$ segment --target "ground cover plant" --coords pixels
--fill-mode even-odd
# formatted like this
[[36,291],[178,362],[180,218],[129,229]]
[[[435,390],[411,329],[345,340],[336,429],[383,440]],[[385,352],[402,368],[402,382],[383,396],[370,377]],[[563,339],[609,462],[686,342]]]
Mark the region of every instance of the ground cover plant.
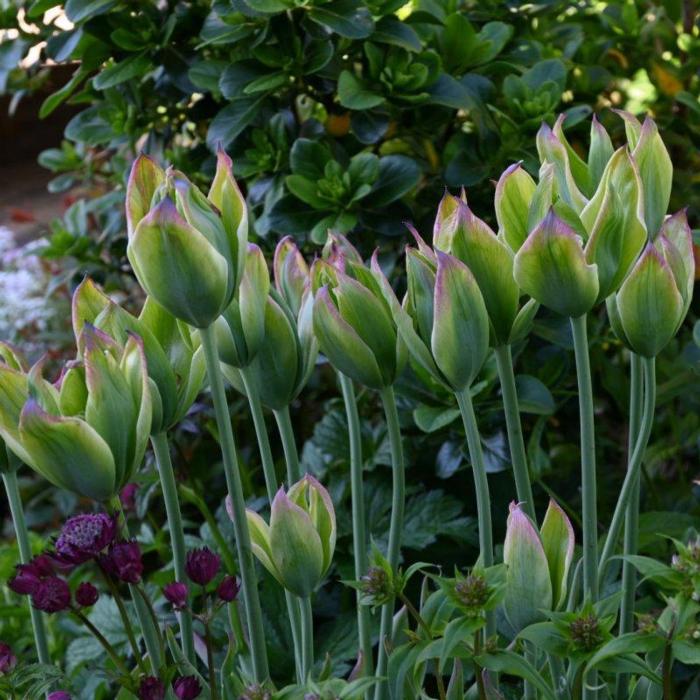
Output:
[[[2,471],[19,549],[7,601],[23,635],[31,631],[37,664],[26,649],[3,644],[1,681],[9,697],[232,698],[655,698],[692,697],[699,656],[698,535],[687,526],[673,539],[641,529],[640,488],[657,402],[657,357],[674,341],[691,308],[695,278],[692,234],[684,210],[669,212],[673,165],[655,122],[620,111],[626,140],[616,144],[594,116],[586,154],[575,152],[563,132],[564,116],[540,127],[535,140],[540,166],[535,178],[516,162],[496,177],[492,228],[469,208],[468,192],[446,193],[437,205],[430,237],[408,224],[413,240],[397,270],[395,256],[365,258],[343,233],[329,230],[321,256],[307,260],[290,236],[279,241],[271,260],[250,240],[250,213],[223,149],[206,194],[182,172],[143,154],[133,162],[126,190],[127,257],[145,297],[134,314],[86,277],[73,293],[72,317],[76,354],[50,382],[42,360],[30,367],[19,349],[3,344],[0,371],[0,433],[7,449]],[[530,402],[536,381],[516,381],[514,357],[542,322],[571,329],[580,509],[552,497],[544,505],[534,497],[531,437],[524,432],[519,398]],[[411,452],[423,449],[418,438],[405,439],[396,395],[418,393],[427,409],[419,420],[462,421],[472,484],[453,499],[474,498],[476,519],[459,518],[443,498],[433,508],[414,491]],[[588,326],[604,322],[622,348],[616,370],[630,376],[624,474],[603,516],[599,515],[595,398]],[[23,463],[60,490],[77,495],[79,506],[33,552],[17,478]],[[317,438],[301,453],[290,406],[321,373],[337,378],[325,446]],[[513,468],[489,478],[490,449],[475,401],[491,384],[505,417],[504,459]],[[446,520],[465,549],[459,556],[412,557],[419,516]],[[203,437],[189,426],[207,395],[212,401],[204,485],[176,479],[172,454],[187,462]],[[368,433],[359,416],[375,395],[382,410],[381,437]],[[376,487],[371,468],[385,463],[391,473],[391,488]],[[254,446],[239,441],[243,411],[252,418]],[[249,462],[254,448],[265,489],[255,489]],[[139,475],[147,450],[156,468],[151,481]],[[152,519],[152,507],[162,502],[167,528]],[[341,458],[314,454],[332,441]],[[227,402],[226,384],[245,400]],[[343,479],[329,464],[342,458]]]

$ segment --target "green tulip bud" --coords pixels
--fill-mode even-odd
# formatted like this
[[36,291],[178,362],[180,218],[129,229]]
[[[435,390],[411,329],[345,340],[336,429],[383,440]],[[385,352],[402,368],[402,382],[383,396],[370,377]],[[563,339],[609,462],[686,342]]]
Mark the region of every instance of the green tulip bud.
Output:
[[508,342],[518,313],[520,292],[513,276],[513,254],[510,248],[500,239],[496,235],[486,223],[474,215],[465,201],[455,198],[454,213],[451,220],[450,247],[444,252],[449,252],[467,266],[475,278],[482,295],[488,314],[494,345],[500,345]]
[[275,285],[278,292],[284,299],[294,315],[298,315],[305,290],[309,282],[309,268],[301,253],[291,237],[287,236],[280,241],[275,250],[273,265]]
[[441,250],[445,252],[449,252],[455,227],[454,218],[458,209],[459,199],[446,192],[440,202],[436,215],[433,228],[433,245],[436,250]]
[[553,593],[548,561],[540,535],[535,526],[518,504],[511,502],[503,551],[504,561],[507,567],[504,603],[504,608],[507,619],[517,632],[529,625],[546,619],[544,612],[552,609]]
[[559,609],[565,606],[569,572],[574,557],[575,539],[574,530],[569,519],[563,509],[551,498],[540,531],[542,543],[549,568],[552,590],[552,604],[554,609]]
[[262,346],[265,335],[265,313],[266,301],[270,287],[270,280],[266,262],[263,254],[259,247],[253,244],[248,244],[248,251],[243,274],[237,294],[219,319],[214,322],[220,358],[224,363],[239,368],[248,366]]
[[543,305],[560,314],[574,318],[584,315],[592,308],[598,297],[599,287],[597,265],[587,263],[581,237],[551,209],[549,213],[533,231],[515,256],[514,265],[514,277],[520,288]]
[[684,210],[665,220],[656,242],[648,244],[622,285],[618,293],[608,299],[608,312],[613,329],[623,342],[637,353],[646,357],[655,357],[676,334],[687,313],[692,297],[695,269],[691,236]]
[[37,366],[27,374],[5,366],[0,367],[0,433],[10,449],[23,461],[54,484],[95,500],[106,500],[115,495],[130,479],[143,458],[149,434],[152,414],[151,396],[143,345],[137,337],[131,336],[123,347],[97,329],[87,324],[83,331],[83,371],[73,362],[62,375],[61,386],[57,389],[42,379]]
[[[494,203],[496,216],[499,228],[499,234],[513,251],[517,251],[525,241],[529,232],[528,223],[528,214],[536,189],[536,184],[527,172],[521,166],[519,162],[505,169],[497,183]],[[551,196],[547,204],[551,204]]]
[[313,327],[322,352],[336,369],[360,383],[375,389],[380,389],[393,384],[403,365],[403,352],[389,306],[384,298],[374,272],[341,256],[334,267],[322,261],[315,262],[311,273],[314,287],[322,280],[324,284],[316,291],[313,309]]
[[152,383],[152,394],[154,413],[152,423],[152,432],[157,433],[170,428],[182,419],[192,405],[204,382],[206,374],[203,353],[189,326],[179,322],[152,298],[148,297],[138,318],[128,312],[111,299],[90,279],[86,278],[75,290],[72,302],[73,327],[80,353],[84,352],[82,330],[87,322],[107,333],[121,345],[126,343],[130,333],[138,335],[142,340],[147,362],[148,374]]
[[251,537],[253,552],[266,569],[288,590],[301,597],[308,597],[322,581],[331,565],[336,539],[336,520],[332,501],[326,489],[313,477],[307,474],[303,479],[292,486],[287,493],[281,487],[272,504],[269,526],[258,514],[250,510],[246,511]]
[[598,301],[602,301],[617,290],[637,258],[647,239],[642,198],[642,187],[636,165],[626,148],[620,148],[608,161],[595,194],[581,212],[581,221],[588,234],[585,246],[586,261],[597,265],[599,284]]

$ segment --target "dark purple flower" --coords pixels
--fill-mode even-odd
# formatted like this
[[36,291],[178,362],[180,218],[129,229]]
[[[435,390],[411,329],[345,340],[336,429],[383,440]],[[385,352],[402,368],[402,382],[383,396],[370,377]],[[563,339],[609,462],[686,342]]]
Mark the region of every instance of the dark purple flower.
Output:
[[225,576],[219,585],[217,591],[218,597],[225,602],[231,602],[236,599],[239,591],[239,585],[237,579],[233,576]]
[[201,686],[196,677],[192,675],[177,678],[173,682],[173,689],[176,696],[179,700],[193,700],[199,696],[202,690]]
[[62,611],[68,608],[70,604],[70,590],[66,581],[56,576],[50,576],[39,581],[31,595],[32,604],[37,609],[47,613],[54,613]]
[[0,642],[0,675],[6,674],[13,670],[17,663],[17,659],[9,645],[3,642]]
[[82,514],[69,518],[64,525],[58,538],[55,547],[58,557],[66,561],[78,564],[85,562],[97,556],[113,542],[116,532],[116,524],[114,518],[104,513]]
[[206,547],[192,550],[187,554],[186,561],[186,572],[189,578],[195,583],[205,586],[212,581],[219,571],[220,565],[220,557]]
[[185,608],[187,603],[188,589],[185,583],[176,581],[165,586],[163,592],[165,597],[173,606],[175,610],[181,610]]
[[82,607],[89,607],[95,604],[99,597],[99,592],[95,586],[88,582],[81,582],[78,587],[75,594],[75,601]]
[[67,691],[61,690],[57,690],[59,691],[54,691],[48,694],[47,700],[71,700],[71,695]]
[[143,564],[140,549],[138,543],[134,540],[121,541],[111,545],[108,554],[104,556],[100,560],[105,570],[113,576],[125,582],[134,584],[140,581],[143,571]]
[[121,490],[119,496],[122,507],[125,511],[133,511],[135,508],[135,498],[139,487],[137,483],[127,483]]
[[149,676],[144,678],[139,685],[138,694],[139,700],[162,700],[165,696],[165,688],[162,682],[157,677]]

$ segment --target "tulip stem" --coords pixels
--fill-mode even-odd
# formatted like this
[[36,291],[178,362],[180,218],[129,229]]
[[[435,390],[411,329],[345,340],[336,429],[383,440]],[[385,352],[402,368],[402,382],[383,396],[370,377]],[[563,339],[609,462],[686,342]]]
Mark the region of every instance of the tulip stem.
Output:
[[[355,577],[358,582],[367,572],[369,567],[367,547],[366,520],[364,500],[362,445],[360,424],[353,382],[350,378],[338,372],[348,424],[349,439],[353,542]],[[371,676],[373,672],[372,642],[369,611],[369,607],[361,604],[362,593],[358,590],[356,594],[357,619],[359,647],[362,657],[362,676]]]
[[[628,471],[631,465],[631,460],[640,428],[643,380],[643,371],[639,356],[635,353],[630,354],[630,383],[628,445]],[[636,571],[632,563],[625,559],[622,565],[622,593],[619,628],[620,635],[633,631],[633,625],[636,579]],[[625,514],[624,551],[625,556],[637,554],[639,517],[640,483],[636,478]],[[618,674],[616,681],[616,699],[623,700],[629,696],[629,674]]]
[[[26,522],[17,480],[17,475],[15,469],[10,467],[7,471],[3,471],[2,476],[6,492],[19,550],[20,562],[26,565],[32,558],[32,554]],[[41,664],[50,665],[51,663],[43,617],[42,613],[31,605],[29,605],[30,614],[38,659]]]
[[578,385],[580,423],[582,505],[583,527],[583,584],[584,596],[592,602],[596,601],[598,597],[597,544],[597,498],[595,444],[594,409],[587,331],[587,316],[585,315],[570,320],[573,338]]
[[[405,479],[403,450],[401,441],[400,426],[393,388],[389,386],[381,390],[381,397],[386,420],[392,460],[392,500],[387,558],[392,571],[397,572],[400,556],[400,547],[405,505]],[[393,600],[384,605],[381,610],[380,631],[376,676],[386,677],[388,661],[386,643],[391,641],[394,604]],[[375,700],[382,700],[387,697],[388,687],[386,680],[380,680],[375,687]]]
[[245,502],[231,422],[219,361],[214,332],[211,326],[205,329],[200,329],[200,333],[217,423],[227,486],[232,502],[232,516],[250,640],[250,644],[255,680],[260,683],[268,679],[269,674],[261,609],[257,585],[257,580],[245,510]]
[[513,472],[518,500],[526,514],[536,523],[536,515],[524,441],[514,373],[511,345],[502,345],[495,348],[495,353],[502,395]]
[[273,412],[277,423],[281,439],[287,467],[287,479],[290,486],[298,481],[302,478],[297,448],[288,405],[283,408]]
[[[157,675],[163,660],[161,652],[163,644],[158,625],[153,620],[151,612],[139,593],[137,586],[133,584],[128,584],[132,601],[135,608],[152,671]],[[110,500],[110,506],[118,521],[124,539],[130,539],[127,521],[121,508],[121,503],[117,495]]]
[[632,455],[629,461],[628,467],[604,544],[600,560],[600,571],[601,579],[616,546],[628,506],[635,491],[635,487],[638,488],[641,465],[651,432],[653,424],[656,395],[655,358],[641,358],[644,377],[644,394],[643,409],[637,437]]
[[303,657],[302,672],[303,684],[307,681],[312,670],[314,661],[313,632],[313,615],[310,595],[299,599],[299,606],[301,610],[302,628],[302,635]]
[[[279,486],[275,469],[268,432],[260,399],[254,385],[250,380],[248,372],[245,368],[240,371],[245,391],[247,395],[254,424],[269,502],[272,503]],[[297,678],[300,683],[304,680],[303,672],[301,614],[300,608],[295,596],[285,589],[285,596],[292,637]]]
[[[473,475],[477,507],[480,553],[481,564],[485,567],[490,567],[494,564],[492,526],[489,488],[478,425],[474,411],[471,395],[470,386],[462,391],[455,393],[463,420]],[[496,633],[496,622],[494,612],[488,610],[486,624],[486,637],[490,637]]]
[[[187,580],[185,568],[186,554],[184,533],[175,477],[167,437],[164,431],[151,436],[151,442],[159,475],[169,528],[172,550],[174,571],[176,580],[186,584]],[[190,610],[183,610],[177,613],[180,627],[182,651],[188,661],[193,664],[195,659],[193,629]]]

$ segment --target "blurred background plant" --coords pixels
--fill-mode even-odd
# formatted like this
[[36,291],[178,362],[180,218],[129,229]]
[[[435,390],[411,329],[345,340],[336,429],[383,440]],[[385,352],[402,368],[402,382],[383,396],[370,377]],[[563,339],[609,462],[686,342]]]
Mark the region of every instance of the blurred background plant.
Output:
[[[427,238],[443,189],[465,187],[472,210],[494,226],[492,180],[516,160],[536,174],[535,134],[541,123],[565,112],[567,137],[575,150],[587,140],[588,116],[594,110],[619,145],[625,127],[611,109],[653,114],[675,163],[671,212],[687,204],[690,226],[700,227],[700,26],[694,0],[536,3],[440,0],[200,0],[135,3],[124,0],[0,0],[0,90],[12,111],[42,93],[36,128],[69,114],[64,139],[39,155],[39,162],[53,174],[49,190],[70,195],[68,210],[45,230],[30,259],[3,260],[1,274],[36,274],[32,289],[47,290],[73,287],[88,273],[126,304],[138,308],[137,289],[128,272],[123,201],[128,166],[140,150],[198,177],[201,185],[212,179],[218,143],[230,153],[253,216],[253,238],[269,255],[281,236],[292,233],[307,254],[319,251],[329,227],[344,232],[366,256],[379,245],[383,267],[391,272],[408,239],[403,221],[412,221]],[[405,529],[407,558],[463,565],[473,563],[476,542],[474,496],[464,436],[454,400],[405,373],[397,387],[410,487]],[[643,470],[642,553],[671,558],[658,532],[680,538],[700,520],[697,456],[700,445],[700,311],[697,294],[684,329],[658,359],[658,418]],[[524,425],[538,512],[554,494],[577,526],[579,458],[572,346],[567,322],[541,310],[529,341],[514,347]],[[303,464],[328,485],[338,509],[337,574],[352,579],[346,418],[329,367],[321,366],[292,408],[296,433],[303,441]],[[600,317],[590,328],[599,442],[600,520],[607,523],[625,470],[626,353]],[[172,440],[191,544],[215,544],[218,529],[230,540],[230,525],[214,494],[223,494],[223,473],[211,467],[213,417],[207,405],[197,405]],[[477,379],[474,399],[485,443],[494,514],[503,514],[494,540],[502,541],[512,482],[494,358]],[[375,536],[386,532],[390,495],[389,446],[376,398],[361,392],[358,402],[362,419],[370,527]],[[317,658],[329,649],[351,665],[355,647],[352,593],[320,596]],[[153,466],[141,473],[136,506],[149,567],[159,568],[170,561]],[[40,533],[76,506],[75,499],[26,475],[22,483],[31,527]],[[30,314],[3,311],[3,336],[39,347],[70,337],[69,316],[44,324],[39,317],[30,334],[18,331]],[[241,445],[245,489],[252,499],[263,492],[253,430],[242,404],[232,406]],[[266,586],[273,668],[284,671],[289,643],[277,620],[285,602]],[[12,642],[21,633],[12,617],[1,618],[0,637]],[[81,659],[75,647],[72,672],[86,676],[90,658]],[[90,678],[85,697],[100,697],[99,679]],[[650,586],[647,610],[659,603]],[[0,561],[15,561],[7,544]],[[44,318],[36,295],[31,312]],[[692,682],[680,670],[679,684]]]

